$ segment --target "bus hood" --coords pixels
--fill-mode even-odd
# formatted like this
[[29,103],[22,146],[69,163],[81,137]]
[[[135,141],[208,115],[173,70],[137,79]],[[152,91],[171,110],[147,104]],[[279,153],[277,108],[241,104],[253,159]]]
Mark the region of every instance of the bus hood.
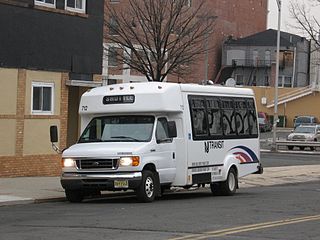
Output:
[[96,143],[80,143],[73,145],[64,151],[62,156],[63,158],[70,157],[110,157],[123,156],[140,155],[151,151],[148,147],[151,143],[141,142],[98,142],[100,143],[94,142]]

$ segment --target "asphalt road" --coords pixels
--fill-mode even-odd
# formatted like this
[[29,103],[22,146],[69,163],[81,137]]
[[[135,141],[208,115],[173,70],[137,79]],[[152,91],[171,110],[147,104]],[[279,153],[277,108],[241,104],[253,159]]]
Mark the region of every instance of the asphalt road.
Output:
[[320,232],[320,206],[319,202],[320,194],[320,184],[316,182],[291,185],[241,189],[234,197],[213,197],[209,191],[184,192],[167,194],[160,200],[149,204],[137,203],[135,196],[108,198],[77,204],[71,204],[66,202],[0,207],[0,239],[10,240],[31,239],[84,239],[88,240],[111,239],[130,239],[134,240],[151,239],[173,239],[177,240],[190,239],[244,239],[248,240],[281,239],[299,240],[304,239],[319,240]]
[[[241,188],[234,197],[213,197],[208,189],[201,189],[196,191],[167,193],[158,201],[148,204],[138,203],[134,195],[90,200],[80,204],[71,204],[67,202],[62,202],[0,207],[0,240],[63,239],[73,240],[84,239],[88,240],[111,239],[130,239],[135,240],[152,239],[185,240],[189,239],[256,240],[284,239],[297,240],[305,239],[314,240],[319,240],[320,232],[320,185],[318,181],[305,183],[264,187]],[[320,159],[319,155],[262,153],[261,156],[264,167],[269,167],[319,164]]]

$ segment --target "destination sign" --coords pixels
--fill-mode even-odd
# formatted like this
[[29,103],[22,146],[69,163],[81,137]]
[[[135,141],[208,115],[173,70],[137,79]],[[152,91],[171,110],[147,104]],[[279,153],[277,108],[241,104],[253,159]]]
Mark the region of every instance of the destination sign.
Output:
[[108,104],[131,104],[135,102],[135,96],[133,95],[118,95],[114,96],[104,96],[103,99],[103,104],[107,105]]

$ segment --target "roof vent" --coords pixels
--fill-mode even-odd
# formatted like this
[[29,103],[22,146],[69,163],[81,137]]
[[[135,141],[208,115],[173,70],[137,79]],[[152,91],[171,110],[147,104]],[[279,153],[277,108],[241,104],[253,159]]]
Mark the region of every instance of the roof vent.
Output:
[[202,80],[200,84],[203,85],[214,85],[213,81],[211,80]]

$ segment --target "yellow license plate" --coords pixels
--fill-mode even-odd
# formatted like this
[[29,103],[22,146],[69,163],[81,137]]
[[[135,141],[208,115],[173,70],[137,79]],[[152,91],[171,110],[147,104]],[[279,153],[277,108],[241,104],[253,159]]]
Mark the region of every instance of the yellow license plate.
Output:
[[128,188],[128,180],[115,180],[114,183],[114,187],[117,188]]

